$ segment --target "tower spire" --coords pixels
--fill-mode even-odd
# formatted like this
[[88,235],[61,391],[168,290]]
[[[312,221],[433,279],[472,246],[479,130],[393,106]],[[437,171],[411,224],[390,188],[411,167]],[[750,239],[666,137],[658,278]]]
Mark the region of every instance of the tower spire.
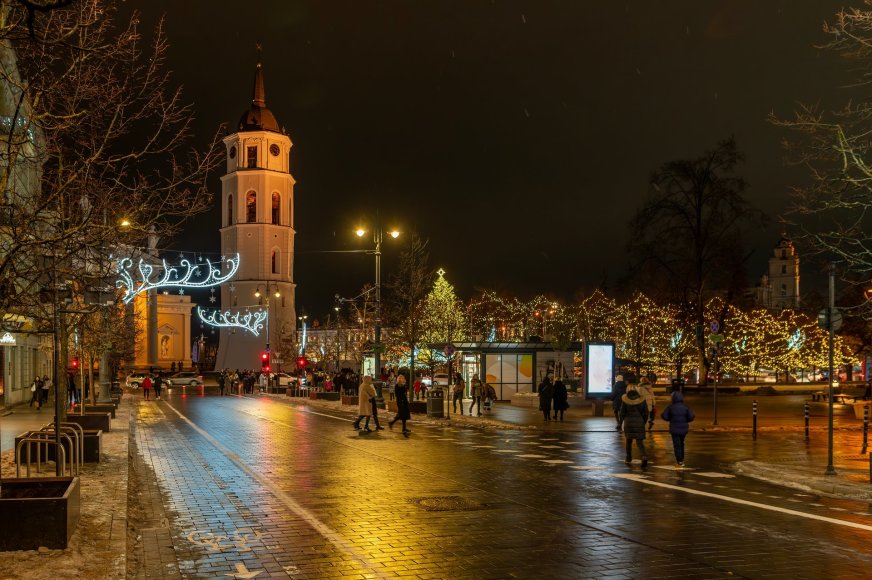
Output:
[[262,47],[260,43],[257,43],[256,47],[257,51],[257,62],[255,74],[252,104],[261,107],[265,107],[265,94],[261,60],[262,62]]

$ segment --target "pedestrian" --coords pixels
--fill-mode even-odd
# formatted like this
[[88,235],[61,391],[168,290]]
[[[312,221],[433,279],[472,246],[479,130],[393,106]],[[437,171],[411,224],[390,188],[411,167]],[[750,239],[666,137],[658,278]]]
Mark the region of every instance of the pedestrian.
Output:
[[389,400],[393,401],[395,397],[395,390],[397,379],[393,370],[391,370],[388,375],[387,380],[387,384],[389,392]]
[[452,400],[454,413],[457,414],[457,403],[460,402],[460,414],[463,415],[463,397],[465,389],[465,385],[460,373],[455,374],[455,383],[454,383]]
[[612,388],[612,405],[616,423],[616,429],[620,432],[622,429],[621,411],[622,403],[622,397],[627,393],[627,384],[624,379],[623,375],[619,374],[615,378]]
[[267,388],[267,373],[261,371],[259,379],[259,384],[260,392],[262,393],[266,392]]
[[31,397],[29,407],[33,407],[34,401],[37,405],[38,411],[41,407],[39,398],[41,395],[41,384],[40,386],[41,378],[37,375],[30,387]]
[[407,420],[411,419],[410,408],[408,397],[408,387],[406,383],[405,375],[401,374],[396,378],[395,393],[397,409],[397,413],[389,423],[389,427],[392,429],[394,423],[399,419],[402,423],[402,431],[403,435],[408,435],[412,432],[407,429]]
[[354,430],[361,430],[360,422],[365,416],[366,420],[363,431],[370,432],[369,423],[373,405],[375,404],[376,392],[370,375],[363,376],[363,381],[359,389],[359,417],[353,424]]
[[622,396],[621,421],[626,438],[625,451],[625,463],[629,465],[632,461],[632,444],[635,439],[641,455],[643,469],[647,466],[648,460],[644,444],[645,434],[645,425],[648,419],[648,409],[647,404],[634,385],[629,385],[626,394]]
[[87,401],[90,397],[90,372],[84,374],[83,400]]
[[420,375],[417,375],[413,385],[414,396],[415,400],[420,400],[422,397],[422,392],[421,394],[423,384]]
[[219,388],[220,396],[225,396],[225,390],[226,376],[224,372],[219,373],[217,381]]
[[75,382],[75,377],[73,373],[68,373],[68,399],[72,406],[78,402],[78,394]]
[[485,409],[488,411],[492,410],[494,401],[496,400],[496,392],[493,386],[488,383],[485,383],[485,390],[486,404]]
[[156,376],[153,382],[154,392],[155,390],[155,396],[156,400],[161,400],[161,392],[163,384],[163,378],[161,372],[159,371]]
[[176,370],[176,364],[174,360],[171,364],[171,373],[175,374]]
[[47,375],[43,375],[41,382],[41,392],[40,396],[41,400],[40,406],[46,404],[49,398],[50,390],[53,386],[52,380]]
[[672,438],[677,467],[684,468],[685,448],[685,440],[686,436],[689,431],[689,424],[696,418],[693,412],[684,402],[683,393],[676,391],[672,393],[670,405],[666,407],[661,416],[662,419],[669,422],[669,431]]
[[553,393],[554,420],[558,420],[558,413],[561,423],[564,419],[564,411],[569,408],[568,397],[568,392],[564,384],[560,379],[554,382]]
[[478,374],[474,374],[470,384],[471,386],[471,396],[472,398],[469,410],[469,415],[473,416],[473,408],[476,404],[478,407],[477,412],[477,416],[481,416],[481,403],[483,391],[483,386]]
[[551,409],[553,394],[553,386],[551,380],[551,374],[545,376],[545,377],[538,387],[539,408],[543,413],[544,419],[546,422],[550,421]]
[[638,390],[643,399],[645,399],[648,410],[648,429],[650,432],[653,428],[656,411],[656,403],[651,382],[648,377],[643,377],[638,387]]
[[143,380],[141,385],[143,392],[143,396],[145,400],[149,400],[152,384],[152,380],[150,376],[146,375]]

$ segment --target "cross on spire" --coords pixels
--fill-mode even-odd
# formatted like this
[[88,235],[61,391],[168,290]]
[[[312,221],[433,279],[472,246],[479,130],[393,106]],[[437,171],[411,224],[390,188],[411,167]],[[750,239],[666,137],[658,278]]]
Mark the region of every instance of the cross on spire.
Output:
[[438,274],[440,278],[443,278],[445,273],[446,273],[444,269],[440,268],[436,273]]

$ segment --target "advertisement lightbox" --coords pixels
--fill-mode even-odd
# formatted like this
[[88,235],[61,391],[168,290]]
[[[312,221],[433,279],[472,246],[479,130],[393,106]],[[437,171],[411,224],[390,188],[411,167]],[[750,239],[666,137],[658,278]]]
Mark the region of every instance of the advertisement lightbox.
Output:
[[614,374],[614,363],[615,344],[611,342],[589,342],[585,344],[584,363],[585,393],[588,398],[605,398],[611,396]]

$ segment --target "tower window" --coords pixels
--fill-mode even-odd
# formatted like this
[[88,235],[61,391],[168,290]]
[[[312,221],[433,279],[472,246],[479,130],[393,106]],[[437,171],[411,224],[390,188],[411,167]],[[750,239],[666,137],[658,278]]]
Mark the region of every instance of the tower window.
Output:
[[246,221],[249,223],[255,223],[257,220],[257,194],[253,191],[248,191],[246,199],[246,213],[247,211]]
[[227,214],[228,218],[227,225],[233,225],[233,194],[229,194],[227,200]]
[[277,192],[273,192],[272,197],[272,224],[278,225],[280,222],[280,213],[281,203],[280,194]]
[[787,289],[786,284],[782,284],[781,287],[781,296],[783,297],[787,295]]
[[248,146],[247,149],[247,168],[257,168],[257,146]]
[[276,273],[278,273],[277,266],[277,252],[273,249],[271,256],[271,272],[275,274]]
[[786,265],[782,265],[781,268],[781,274],[786,274],[787,272],[787,267]]

